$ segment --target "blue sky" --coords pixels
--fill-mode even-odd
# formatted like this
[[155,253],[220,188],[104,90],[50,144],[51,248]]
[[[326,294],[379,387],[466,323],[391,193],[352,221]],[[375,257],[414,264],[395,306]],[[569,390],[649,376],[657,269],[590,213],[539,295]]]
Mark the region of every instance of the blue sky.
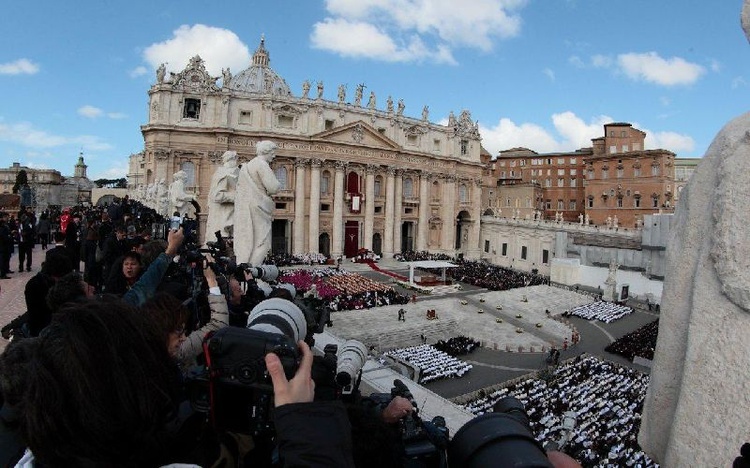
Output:
[[570,151],[590,145],[590,139],[602,135],[602,123],[627,120],[648,133],[646,149],[667,148],[681,157],[702,157],[720,127],[750,108],[750,47],[740,27],[741,0],[286,0],[202,2],[196,1],[31,0],[4,2],[0,26],[0,168],[17,161],[32,167],[52,167],[69,176],[80,151],[84,153],[91,177],[122,177],[127,171],[127,156],[144,148],[139,126],[147,121],[147,94],[159,63],[168,61],[168,70],[181,71],[193,55],[200,54],[215,77],[226,66],[235,74],[245,68],[263,33],[274,69],[299,96],[303,80],[325,82],[325,99],[336,100],[336,87],[344,82],[351,97],[358,82],[375,92],[381,109],[388,95],[406,102],[406,115],[419,117],[424,104],[429,106],[431,121],[447,121],[448,112],[468,109],[480,125],[484,146],[492,153],[521,145],[539,152]]

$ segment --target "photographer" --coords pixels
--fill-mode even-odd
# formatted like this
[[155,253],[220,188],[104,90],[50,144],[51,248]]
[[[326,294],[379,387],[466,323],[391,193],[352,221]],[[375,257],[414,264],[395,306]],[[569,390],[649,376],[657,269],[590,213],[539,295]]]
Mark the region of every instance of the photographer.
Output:
[[124,295],[122,299],[129,305],[138,306],[143,305],[147,300],[153,296],[174,257],[178,252],[184,238],[183,230],[181,228],[177,230],[170,230],[167,239],[167,249],[154,260],[143,275],[139,279]]
[[342,403],[337,401],[313,402],[315,385],[311,377],[313,356],[309,346],[303,341],[299,341],[298,345],[303,357],[296,373],[292,380],[287,380],[279,357],[272,353],[266,355],[265,362],[273,384],[277,441],[282,466],[333,467],[353,467],[351,432],[351,427]]

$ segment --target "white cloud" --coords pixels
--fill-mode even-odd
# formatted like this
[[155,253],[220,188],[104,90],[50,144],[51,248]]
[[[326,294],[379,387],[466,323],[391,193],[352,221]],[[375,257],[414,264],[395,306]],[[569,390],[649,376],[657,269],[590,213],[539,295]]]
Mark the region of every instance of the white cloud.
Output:
[[569,57],[568,62],[572,65],[577,68],[584,68],[585,64],[582,59],[578,56],[573,56]]
[[746,80],[741,76],[738,76],[731,80],[731,87],[732,89],[736,89],[740,87],[744,87],[748,84]]
[[[452,52],[455,47],[472,47],[485,51],[492,50],[494,40],[518,36],[521,28],[521,18],[516,12],[526,6],[527,0],[477,0],[461,3],[450,0],[326,0],[326,8],[331,16],[313,26],[311,37],[313,47],[334,52],[348,57],[353,56],[392,61],[432,61],[440,63],[455,63]],[[343,33],[332,29],[341,26],[354,35],[345,36],[344,45],[341,40]],[[369,39],[375,40],[374,44],[367,43]],[[356,44],[345,44],[352,41]]]
[[692,153],[695,148],[695,142],[691,136],[668,131],[658,132],[652,132],[645,130],[647,134],[645,142],[645,147],[649,149],[666,149],[675,153],[679,157],[680,153]]
[[713,72],[717,72],[717,73],[721,71],[721,64],[718,60],[714,59],[712,59],[710,63],[710,67]]
[[127,115],[123,113],[117,112],[110,112],[106,114],[108,118],[115,120],[118,120],[127,118]]
[[555,72],[548,68],[544,68],[543,72],[550,80],[554,82],[555,80]]
[[448,48],[442,46],[430,51],[419,36],[415,35],[410,38],[408,43],[400,46],[395,43],[392,38],[372,24],[341,19],[328,18],[324,21],[315,24],[310,38],[313,48],[333,51],[345,57],[362,57],[391,62],[407,62],[429,60],[439,63],[455,64],[455,60]]
[[12,75],[27,74],[32,75],[38,73],[39,69],[39,65],[32,62],[26,58],[22,58],[12,62],[4,63],[0,64],[0,75]]
[[91,180],[104,179],[116,179],[126,177],[129,169],[127,159],[123,162],[115,161],[109,168],[102,169],[97,172],[90,174],[89,177]]
[[609,68],[612,64],[612,58],[601,54],[596,54],[591,57],[591,63],[593,67],[598,68]]
[[222,68],[230,67],[235,73],[248,67],[250,62],[251,54],[248,48],[233,31],[226,29],[197,24],[192,26],[184,25],[173,31],[173,38],[148,46],[143,53],[143,59],[155,70],[162,63],[166,63],[167,71],[178,72],[184,69],[190,58],[198,54],[205,62],[208,73],[214,76],[219,76]]
[[105,113],[100,109],[90,105],[85,105],[77,110],[77,113],[82,116],[93,119],[100,117]]
[[501,118],[497,125],[493,127],[484,127],[480,125],[483,146],[495,157],[499,151],[517,147],[525,147],[537,152],[543,153],[573,151],[580,148],[591,146],[591,139],[601,136],[604,123],[613,122],[609,116],[599,116],[588,124],[570,111],[556,114],[551,117],[555,132],[551,132],[539,125],[531,123],[525,123],[517,124],[507,118]]
[[89,150],[103,151],[112,149],[111,145],[103,141],[99,137],[88,135],[82,135],[69,137],[51,134],[43,130],[36,129],[29,122],[23,122],[11,124],[0,122],[0,140],[30,148],[55,148],[67,146],[72,146]]
[[617,63],[621,71],[634,80],[641,80],[665,86],[686,85],[695,83],[706,71],[702,66],[689,62],[679,57],[674,57],[667,59],[660,57],[655,51],[645,53],[630,53],[618,55]]
[[137,67],[130,71],[128,75],[132,78],[135,78],[141,76],[146,75],[148,72],[147,68],[143,66],[137,66]]

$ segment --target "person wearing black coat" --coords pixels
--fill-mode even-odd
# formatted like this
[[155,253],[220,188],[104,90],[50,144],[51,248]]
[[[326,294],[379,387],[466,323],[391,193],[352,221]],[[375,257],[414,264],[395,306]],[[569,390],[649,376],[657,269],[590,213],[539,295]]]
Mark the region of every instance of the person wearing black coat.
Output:
[[80,234],[79,230],[81,219],[79,214],[74,214],[71,220],[66,227],[65,232],[65,246],[68,251],[69,255],[73,262],[73,267],[75,271],[80,271],[80,253],[81,249]]
[[7,213],[3,212],[0,212],[0,279],[8,279],[10,257],[13,247],[13,239],[10,226],[9,227]]
[[24,293],[28,315],[28,327],[30,336],[38,336],[39,332],[50,323],[52,313],[47,303],[47,294],[57,280],[73,270],[71,261],[65,248],[56,247],[47,251],[41,271],[31,278],[25,286]]

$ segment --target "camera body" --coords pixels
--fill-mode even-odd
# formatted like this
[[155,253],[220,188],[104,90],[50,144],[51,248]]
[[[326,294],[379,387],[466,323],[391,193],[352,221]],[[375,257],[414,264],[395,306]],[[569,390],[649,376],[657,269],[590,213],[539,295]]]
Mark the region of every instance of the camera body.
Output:
[[278,355],[287,378],[291,379],[299,366],[301,357],[295,341],[291,338],[282,334],[230,326],[222,329],[208,336],[204,342],[209,388],[211,399],[209,412],[213,426],[218,430],[258,435],[272,431],[270,411],[273,405],[273,387],[265,365],[265,354],[272,352]]

